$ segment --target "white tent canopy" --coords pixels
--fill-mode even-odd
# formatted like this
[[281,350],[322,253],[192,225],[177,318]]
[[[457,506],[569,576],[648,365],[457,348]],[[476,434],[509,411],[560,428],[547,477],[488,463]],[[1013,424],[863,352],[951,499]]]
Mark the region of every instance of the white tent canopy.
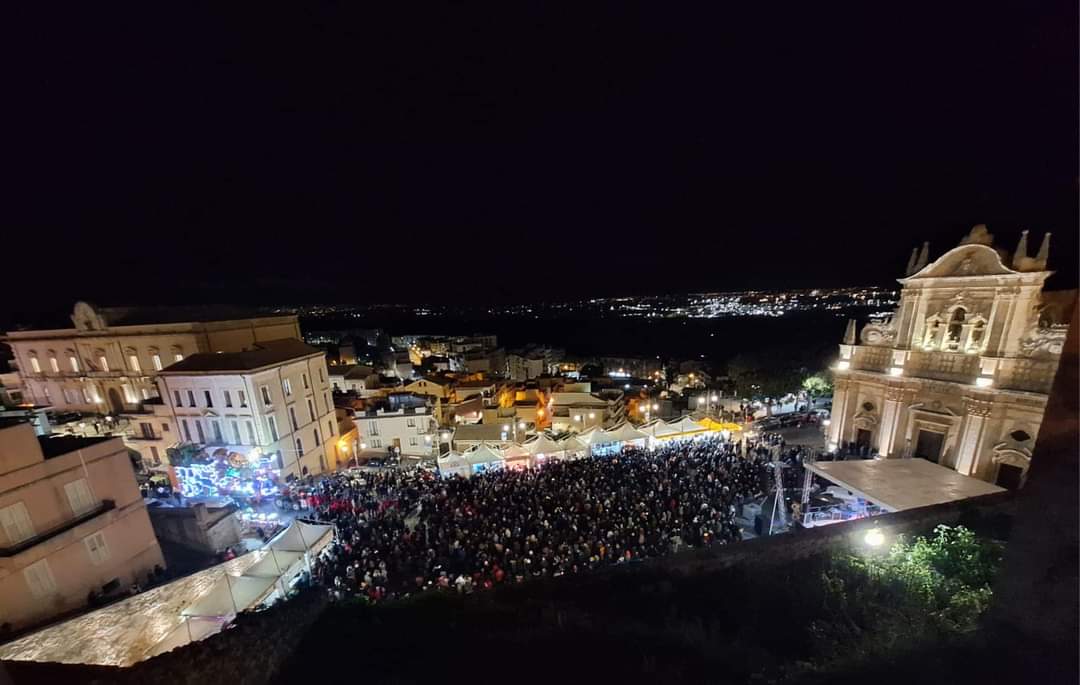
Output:
[[229,617],[257,604],[277,582],[277,578],[241,576],[235,577],[223,574],[219,580],[209,592],[182,612],[182,616],[217,617]]
[[564,454],[566,458],[573,458],[582,455],[588,451],[588,446],[584,444],[581,440],[574,436],[569,436],[558,443],[559,450]]
[[704,432],[708,429],[702,424],[695,422],[688,414],[675,421],[668,424],[668,426],[673,432],[668,435],[683,434]]
[[440,474],[445,477],[456,475],[467,477],[470,475],[470,466],[466,459],[459,453],[451,451],[445,455],[438,457],[437,463]]
[[611,443],[616,441],[611,439],[608,432],[598,427],[594,427],[578,435],[578,438],[581,442],[590,447],[597,445]]
[[806,467],[816,474],[889,511],[900,511],[1005,491],[1002,487],[960,474],[953,470],[920,458],[861,460],[807,463]]
[[464,459],[473,473],[477,473],[485,470],[502,468],[506,465],[504,459],[494,450],[485,444],[483,444],[478,447],[463,454]]
[[678,431],[660,419],[656,419],[640,427],[640,430],[644,432],[651,437],[660,438],[676,434]]
[[296,519],[288,528],[280,533],[270,541],[269,548],[278,551],[310,552],[316,554],[329,544],[333,537],[333,525],[308,523]]
[[504,449],[500,451],[500,456],[504,459],[510,460],[515,459],[527,458],[531,456],[531,452],[521,445],[514,443],[508,446]]
[[272,578],[276,579],[284,575],[288,576],[295,571],[295,567],[303,563],[304,554],[300,552],[271,549],[263,558],[245,571],[243,576]]
[[622,443],[640,441],[648,438],[647,434],[635,428],[628,422],[624,422],[612,430],[608,432],[609,442],[618,442]]
[[537,438],[529,442],[525,443],[524,448],[532,455],[542,454],[547,455],[551,455],[564,450],[561,446],[545,434],[541,433]]

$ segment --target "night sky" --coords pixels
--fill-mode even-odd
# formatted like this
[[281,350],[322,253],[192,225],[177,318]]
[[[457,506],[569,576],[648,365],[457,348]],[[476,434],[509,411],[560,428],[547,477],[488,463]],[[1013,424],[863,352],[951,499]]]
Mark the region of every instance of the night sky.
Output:
[[900,276],[912,246],[930,239],[934,257],[955,244],[974,223],[987,223],[1011,250],[1020,228],[1031,228],[1034,251],[1044,229],[1055,232],[1051,261],[1057,287],[1074,286],[1077,272],[1077,3],[1021,1],[985,3],[802,3],[733,10],[728,3],[611,3],[464,5],[433,9],[419,2],[400,15],[366,2],[291,9],[287,15],[269,4],[191,9],[144,2],[139,9],[75,6],[24,23],[14,81],[5,87],[7,122],[4,247],[8,307],[69,306],[77,298],[101,303],[523,300],[626,293],[879,284]]

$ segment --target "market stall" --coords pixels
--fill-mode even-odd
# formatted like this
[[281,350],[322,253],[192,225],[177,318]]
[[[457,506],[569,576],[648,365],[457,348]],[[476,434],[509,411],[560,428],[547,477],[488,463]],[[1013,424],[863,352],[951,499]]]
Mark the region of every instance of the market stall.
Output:
[[543,433],[540,433],[536,438],[524,444],[524,449],[532,456],[534,464],[540,464],[545,462],[549,462],[565,458],[564,449],[556,442]]
[[629,446],[638,447],[644,447],[649,437],[647,433],[637,429],[633,425],[628,422],[624,422],[608,432],[608,439],[612,442],[618,444],[620,448]]
[[570,436],[558,442],[558,446],[563,456],[562,458],[570,460],[583,458],[588,455],[588,446],[583,443],[580,439],[575,436]]
[[590,456],[606,456],[618,453],[621,449],[617,442],[613,441],[605,430],[599,427],[593,427],[579,434],[578,438],[583,444],[587,446]]
[[507,468],[516,469],[528,468],[532,463],[532,455],[524,446],[515,443],[512,443],[500,452]]
[[481,445],[471,450],[466,452],[462,455],[469,467],[471,474],[475,474],[482,473],[489,470],[494,470],[504,468],[505,462],[500,454],[485,444]]
[[451,451],[437,458],[437,464],[439,475],[445,478],[457,476],[466,478],[470,476],[472,472],[466,459],[458,452]]

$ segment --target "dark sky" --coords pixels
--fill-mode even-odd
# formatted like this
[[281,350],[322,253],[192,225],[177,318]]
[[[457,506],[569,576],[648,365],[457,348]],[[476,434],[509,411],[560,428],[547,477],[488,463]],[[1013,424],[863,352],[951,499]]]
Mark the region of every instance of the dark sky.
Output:
[[[155,302],[512,300],[615,293],[886,283],[900,274],[912,246],[928,238],[937,256],[976,223],[987,223],[1011,249],[1020,228],[1055,232],[1051,261],[1060,287],[1075,284],[1077,267],[1077,3],[1020,1],[986,3],[798,3],[732,10],[731,3],[569,3],[427,6],[423,3],[345,3],[280,11],[266,3],[238,8],[221,2],[200,9],[143,2],[141,8],[71,7],[23,23],[16,79],[5,86],[7,191],[5,281],[21,285],[18,306],[68,305],[77,298],[113,304]],[[398,15],[375,4],[411,8]]]

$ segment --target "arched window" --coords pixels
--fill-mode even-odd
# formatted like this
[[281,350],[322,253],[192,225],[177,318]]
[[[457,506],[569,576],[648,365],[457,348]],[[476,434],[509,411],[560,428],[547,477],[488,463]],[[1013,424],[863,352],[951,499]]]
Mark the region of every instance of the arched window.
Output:
[[58,359],[55,350],[49,350],[48,353],[51,371],[56,374],[60,373],[60,369]]
[[141,367],[138,355],[135,349],[130,347],[125,349],[125,354],[128,360],[129,370],[136,372],[141,372]]
[[98,348],[94,353],[97,360],[100,371],[105,372],[109,372],[109,367],[107,357],[104,349]]
[[70,349],[65,350],[65,355],[72,372],[79,373],[80,369],[79,359],[74,350]]
[[34,373],[41,374],[41,367],[37,352],[34,350],[29,350],[29,356],[31,367]]
[[299,437],[296,440],[296,444],[297,456],[301,458],[304,454],[304,451],[302,441]]
[[978,316],[971,323],[966,350],[973,353],[982,349],[986,326],[985,320]]
[[959,348],[963,332],[964,324],[966,317],[966,310],[961,307],[957,307],[952,313],[950,317],[946,336],[945,347],[950,350],[955,350]]
[[935,315],[928,318],[926,322],[923,343],[924,348],[929,349],[933,348],[938,344],[943,326],[942,320],[939,316]]

